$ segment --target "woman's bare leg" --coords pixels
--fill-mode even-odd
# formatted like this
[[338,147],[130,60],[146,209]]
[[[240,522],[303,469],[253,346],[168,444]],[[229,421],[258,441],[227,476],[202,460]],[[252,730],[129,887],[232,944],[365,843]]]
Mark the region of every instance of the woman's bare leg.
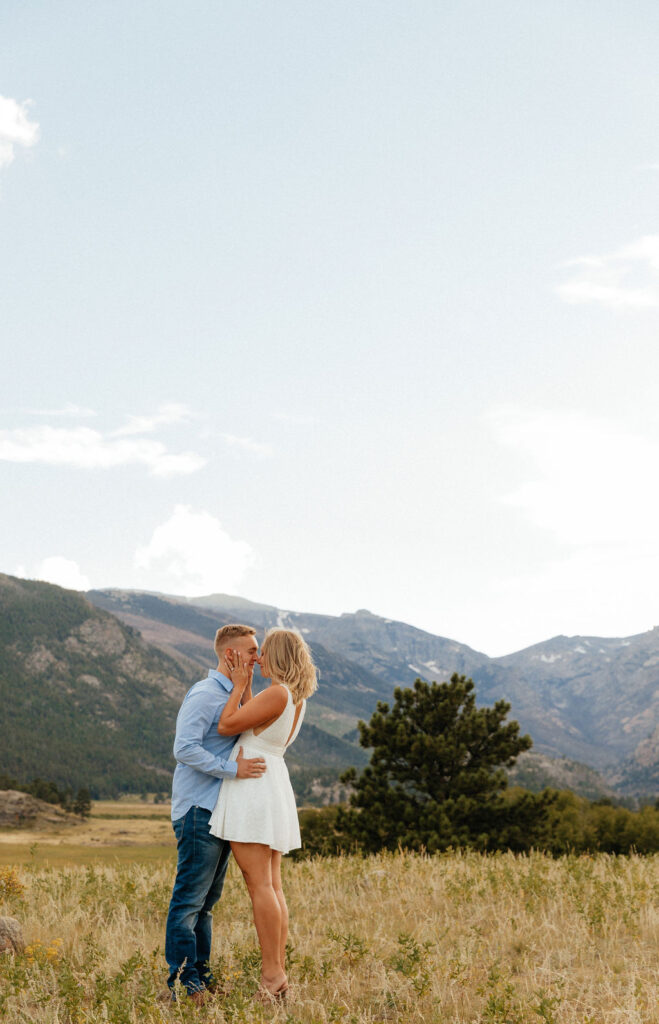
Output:
[[281,906],[273,885],[272,870],[272,849],[264,844],[231,842],[232,851],[247,885],[253,907],[254,919],[262,955],[262,985],[273,994],[286,986],[286,975],[281,963]]
[[288,932],[288,910],[286,901],[283,890],[281,878],[281,864],[282,856],[280,852],[272,850],[271,866],[272,884],[280,906],[281,915],[280,934],[280,944],[279,948],[280,956],[280,966],[285,972],[285,955]]

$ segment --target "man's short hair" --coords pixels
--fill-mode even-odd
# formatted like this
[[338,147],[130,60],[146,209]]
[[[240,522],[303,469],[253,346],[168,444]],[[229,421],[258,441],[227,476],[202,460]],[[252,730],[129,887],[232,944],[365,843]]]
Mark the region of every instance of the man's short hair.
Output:
[[231,640],[239,637],[255,635],[257,631],[252,627],[247,625],[237,624],[228,624],[218,629],[215,636],[214,649],[218,657],[224,648],[229,644]]

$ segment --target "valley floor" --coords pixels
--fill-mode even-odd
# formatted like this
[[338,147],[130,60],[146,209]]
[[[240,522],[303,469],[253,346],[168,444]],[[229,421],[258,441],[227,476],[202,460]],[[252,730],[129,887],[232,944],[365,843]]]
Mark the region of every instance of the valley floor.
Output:
[[139,801],[94,801],[91,817],[55,826],[0,830],[0,865],[7,864],[56,865],[81,863],[149,861],[157,860],[176,862],[175,840],[171,825],[169,803],[156,804]]
[[[177,1021],[250,1022],[273,1020],[288,1024],[378,1024],[385,1021],[457,1024],[657,1024],[659,1019],[659,857],[566,857],[454,854],[431,858],[396,854],[363,859],[351,857],[285,864],[285,884],[291,912],[291,998],[285,1009],[260,1008],[251,1002],[258,971],[255,937],[245,888],[233,863],[216,914],[214,958],[230,992],[200,1011],[181,1002],[173,1007],[159,999],[164,985],[164,924],[173,877],[173,845],[161,846],[164,860],[149,863],[138,846],[114,846],[115,853],[133,852],[128,862],[94,863],[98,850],[88,843],[88,863],[39,863],[41,852],[14,867],[0,867],[0,914],[12,914],[21,921],[29,947],[21,956],[0,956],[0,1014],[9,1024],[74,1021],[159,1022]],[[66,843],[49,849],[63,852]]]

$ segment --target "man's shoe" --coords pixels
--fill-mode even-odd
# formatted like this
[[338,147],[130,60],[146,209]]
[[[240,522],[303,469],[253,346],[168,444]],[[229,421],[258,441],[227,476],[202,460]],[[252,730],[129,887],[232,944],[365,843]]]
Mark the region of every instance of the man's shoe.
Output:
[[225,998],[229,995],[229,990],[226,985],[214,978],[213,980],[205,984],[205,989],[208,994],[214,997]]
[[188,992],[188,997],[191,1002],[198,1006],[202,1006],[206,1003],[208,996],[207,991],[202,989],[198,989],[190,992]]

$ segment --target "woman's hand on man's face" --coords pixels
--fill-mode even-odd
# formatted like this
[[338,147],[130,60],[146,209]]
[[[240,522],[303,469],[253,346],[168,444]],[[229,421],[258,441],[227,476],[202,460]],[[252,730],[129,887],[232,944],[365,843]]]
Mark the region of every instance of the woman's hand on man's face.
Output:
[[253,672],[253,666],[249,665],[240,651],[236,650],[226,649],[224,658],[226,667],[226,672],[234,687],[240,689],[244,689],[251,680]]

